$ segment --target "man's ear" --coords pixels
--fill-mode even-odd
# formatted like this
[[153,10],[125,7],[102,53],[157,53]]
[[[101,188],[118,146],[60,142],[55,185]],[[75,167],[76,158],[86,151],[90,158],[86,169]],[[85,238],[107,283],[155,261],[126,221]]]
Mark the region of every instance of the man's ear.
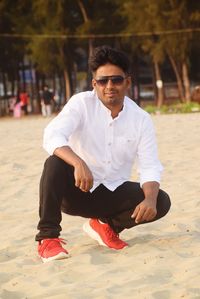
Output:
[[132,80],[131,76],[129,76],[126,78],[127,82],[126,80],[127,84],[127,89],[131,89],[130,88],[132,84]]
[[95,79],[92,79],[92,86],[95,90],[96,86],[96,82]]

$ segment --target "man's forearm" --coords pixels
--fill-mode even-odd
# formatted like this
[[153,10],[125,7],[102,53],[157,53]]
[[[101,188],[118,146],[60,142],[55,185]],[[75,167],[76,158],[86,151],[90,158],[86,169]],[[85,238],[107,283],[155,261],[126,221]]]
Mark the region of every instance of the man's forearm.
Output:
[[147,182],[142,185],[142,187],[145,197],[145,199],[149,200],[154,201],[156,202],[159,190],[159,187],[161,185],[157,182],[153,181],[151,182]]
[[66,163],[71,165],[75,167],[76,165],[81,163],[82,161],[82,159],[75,153],[73,151],[69,146],[62,146],[64,147],[60,147],[56,149],[55,148],[54,155],[55,155],[65,161]]

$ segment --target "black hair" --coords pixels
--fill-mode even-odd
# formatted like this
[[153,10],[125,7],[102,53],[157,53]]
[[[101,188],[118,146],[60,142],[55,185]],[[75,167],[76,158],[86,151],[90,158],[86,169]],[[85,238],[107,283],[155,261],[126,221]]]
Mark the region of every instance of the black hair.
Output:
[[112,64],[117,66],[123,70],[125,74],[130,74],[130,62],[126,54],[123,52],[114,48],[110,48],[112,47],[106,45],[95,48],[94,50],[88,61],[89,67],[92,73],[96,72],[96,71],[99,67],[108,63]]

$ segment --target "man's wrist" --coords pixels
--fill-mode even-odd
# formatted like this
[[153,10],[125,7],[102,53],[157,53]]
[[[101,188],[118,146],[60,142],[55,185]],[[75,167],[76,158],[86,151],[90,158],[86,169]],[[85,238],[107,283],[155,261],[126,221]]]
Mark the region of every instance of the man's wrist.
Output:
[[82,165],[84,164],[82,163],[85,163],[81,158],[77,156],[74,160],[72,165],[74,168],[79,167]]

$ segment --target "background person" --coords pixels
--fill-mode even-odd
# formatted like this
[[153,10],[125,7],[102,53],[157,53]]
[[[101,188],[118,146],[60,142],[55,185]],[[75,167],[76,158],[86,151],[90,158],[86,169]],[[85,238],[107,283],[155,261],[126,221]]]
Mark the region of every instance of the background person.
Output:
[[42,92],[41,106],[42,110],[42,114],[45,118],[47,115],[47,117],[51,116],[52,112],[52,107],[53,97],[54,97],[52,92],[49,89],[48,85],[45,85]]
[[23,110],[24,115],[28,115],[28,111],[29,97],[28,93],[24,90],[20,91],[19,94],[20,101],[21,107],[22,112]]
[[20,99],[19,94],[17,94],[13,108],[13,114],[14,118],[20,118],[21,116],[21,103]]

